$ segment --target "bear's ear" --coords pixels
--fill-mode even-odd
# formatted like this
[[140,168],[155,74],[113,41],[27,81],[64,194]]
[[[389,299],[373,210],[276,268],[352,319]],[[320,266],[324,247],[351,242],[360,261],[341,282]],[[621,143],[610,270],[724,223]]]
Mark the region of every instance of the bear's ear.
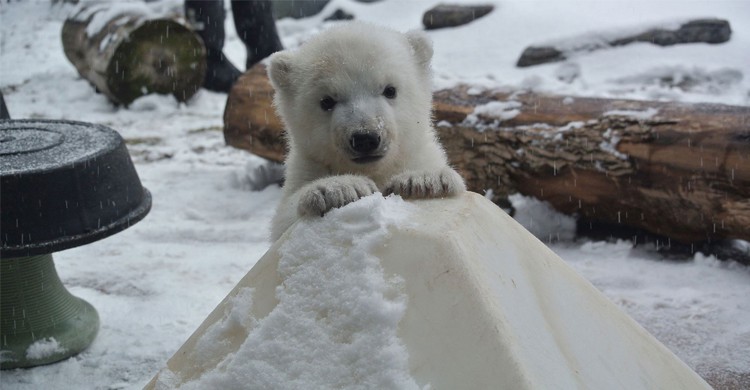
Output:
[[411,46],[416,59],[422,67],[428,68],[433,54],[433,49],[431,39],[422,31],[414,30],[406,33],[406,37]]
[[278,90],[289,90],[292,84],[293,60],[293,54],[288,51],[281,51],[273,54],[270,58],[270,65],[267,70],[268,76],[274,88]]

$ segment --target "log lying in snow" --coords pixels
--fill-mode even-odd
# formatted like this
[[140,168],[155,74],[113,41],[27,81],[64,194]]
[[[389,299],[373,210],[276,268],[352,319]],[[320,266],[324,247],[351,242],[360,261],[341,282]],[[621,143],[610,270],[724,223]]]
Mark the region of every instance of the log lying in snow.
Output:
[[202,85],[206,67],[204,46],[199,37],[185,27],[174,18],[152,18],[149,8],[139,3],[105,3],[82,6],[65,21],[62,32],[63,47],[66,55],[77,69],[80,75],[86,79],[99,91],[115,103],[127,105],[137,98],[150,93],[171,94],[179,101],[187,101]]
[[434,389],[658,389],[711,389],[705,381],[514,220],[478,194],[467,193],[455,198],[407,203],[374,195],[320,218],[300,221],[280,238],[196,330],[145,389],[206,388],[276,388],[288,386],[307,388],[421,388],[429,383]]
[[224,136],[227,144],[238,148],[247,150],[257,155],[276,162],[283,162],[286,151],[286,145],[283,136],[283,124],[277,115],[273,106],[273,89],[267,76],[265,64],[258,64],[240,77],[235,83],[229,93],[224,114]]
[[[435,118],[439,135],[452,163],[464,176],[470,190],[480,192],[492,190],[492,200],[499,203],[509,194],[517,192],[547,201],[560,211],[590,220],[636,227],[687,244],[730,238],[750,240],[750,108],[710,104],[692,104],[547,96],[529,93],[472,93],[467,86],[435,93]],[[282,161],[284,155],[283,128],[272,107],[272,89],[261,65],[241,77],[230,93],[224,117],[226,142],[274,161]]]
[[550,202],[558,210],[590,220],[628,225],[669,237],[683,243],[701,242],[726,238],[750,239],[750,111],[748,107],[542,96],[533,94],[499,94],[469,95],[466,88],[441,92],[436,93],[436,118],[446,126],[438,127],[451,161],[459,166],[473,189],[492,189],[498,197],[516,191]]
[[731,36],[731,29],[728,21],[720,19],[709,19],[690,20],[672,28],[666,27],[659,27],[647,28],[640,31],[593,33],[544,45],[534,45],[526,48],[517,62],[517,67],[524,67],[553,62],[562,61],[577,53],[593,51],[606,48],[626,45],[635,42],[646,42],[661,46],[668,46],[678,44],[703,42],[713,44],[723,43],[729,40]]

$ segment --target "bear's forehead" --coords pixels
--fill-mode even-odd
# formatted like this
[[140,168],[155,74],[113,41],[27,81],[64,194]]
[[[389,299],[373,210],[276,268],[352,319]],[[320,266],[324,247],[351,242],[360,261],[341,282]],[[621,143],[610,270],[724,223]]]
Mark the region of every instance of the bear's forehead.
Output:
[[341,29],[313,40],[302,46],[300,52],[302,59],[308,59],[312,64],[323,68],[338,67],[360,67],[364,65],[378,63],[381,68],[388,65],[397,66],[404,62],[409,63],[412,59],[412,54],[408,43],[402,34],[388,32],[381,35],[368,35],[347,33],[347,30]]
[[321,80],[337,78],[358,80],[365,78],[373,81],[382,78],[390,78],[412,66],[409,52],[405,51],[383,50],[377,46],[363,45],[356,47],[331,47],[327,50],[305,58],[304,77]]

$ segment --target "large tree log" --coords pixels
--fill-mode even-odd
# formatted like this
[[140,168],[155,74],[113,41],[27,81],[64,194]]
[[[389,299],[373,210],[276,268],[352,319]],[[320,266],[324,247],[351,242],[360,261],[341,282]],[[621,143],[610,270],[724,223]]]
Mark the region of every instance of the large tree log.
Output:
[[[549,96],[527,93],[473,93],[471,88],[461,87],[435,93],[435,118],[439,135],[451,161],[466,179],[469,189],[480,192],[492,189],[492,201],[500,202],[509,194],[518,192],[550,202],[558,210],[590,220],[608,222],[640,228],[686,244],[730,238],[750,240],[750,108],[711,104],[694,104]],[[282,124],[272,108],[272,90],[262,65],[253,68],[239,79],[230,93],[224,117],[226,143],[275,161],[282,161],[285,153]]]
[[149,8],[139,3],[104,3],[82,6],[65,21],[62,31],[62,41],[65,54],[77,69],[80,75],[86,79],[99,91],[115,103],[127,105],[137,98],[150,93],[171,94],[179,101],[187,101],[201,87],[206,70],[205,49],[200,38],[180,23],[176,18],[155,18]]

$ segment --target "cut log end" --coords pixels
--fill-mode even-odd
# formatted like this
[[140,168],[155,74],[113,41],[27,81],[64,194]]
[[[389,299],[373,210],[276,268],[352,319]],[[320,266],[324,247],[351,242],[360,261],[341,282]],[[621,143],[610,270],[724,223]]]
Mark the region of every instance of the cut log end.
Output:
[[201,39],[182,24],[177,15],[156,17],[145,7],[127,7],[121,8],[99,3],[82,7],[64,22],[61,34],[64,52],[81,76],[90,82],[95,89],[116,104],[128,105],[141,96],[152,93],[171,94],[179,101],[187,101],[202,86],[206,71],[205,48]]
[[139,97],[150,93],[171,94],[180,102],[188,101],[202,85],[206,67],[204,46],[196,35],[180,24],[169,20],[149,20],[130,33],[130,38],[122,43],[115,52],[107,68],[107,83],[112,94],[123,104],[127,105]]

